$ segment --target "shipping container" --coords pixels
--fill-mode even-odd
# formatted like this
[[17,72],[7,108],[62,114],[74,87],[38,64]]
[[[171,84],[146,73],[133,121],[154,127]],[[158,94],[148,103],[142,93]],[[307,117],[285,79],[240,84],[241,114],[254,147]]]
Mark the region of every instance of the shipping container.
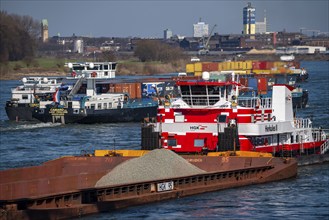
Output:
[[224,71],[228,70],[228,62],[223,62],[222,65],[222,71]]
[[267,83],[267,78],[265,77],[261,77],[257,79],[257,83],[258,83],[257,87],[259,92],[262,92],[267,91],[268,84]]
[[194,65],[195,64],[186,64],[186,73],[194,73],[195,70]]
[[271,74],[271,70],[263,69],[255,69],[252,71],[256,74]]
[[195,72],[194,76],[198,77],[202,77],[202,72],[200,71],[195,71]]
[[252,88],[256,90],[257,88],[257,82],[258,84],[257,78],[249,78],[248,81],[248,87]]
[[218,66],[217,62],[204,62],[206,63],[202,63],[202,69],[203,73],[205,71],[209,72],[212,71],[218,71]]
[[265,69],[269,70],[273,68],[274,66],[274,62],[270,61],[268,61],[267,60]]
[[126,93],[128,94],[130,98],[134,99],[136,98],[140,98],[142,97],[141,90],[141,84],[139,83],[116,83],[118,84],[114,84],[114,92],[117,93]]
[[234,70],[234,62],[226,62],[228,63],[227,66],[228,69],[226,70]]
[[239,70],[238,62],[231,62],[231,69],[234,70]]
[[286,65],[286,63],[281,61],[278,61],[273,63],[273,67],[277,67],[278,69],[282,67],[285,67]]
[[223,62],[219,62],[218,65],[218,71],[222,71],[223,69]]
[[260,66],[259,61],[252,61],[252,69],[255,70],[259,70],[260,68]]
[[246,87],[248,87],[248,78],[240,78],[239,80],[240,84]]
[[243,63],[244,67],[243,68],[247,70],[251,70],[252,68],[252,61],[244,61],[244,65]]
[[202,68],[202,63],[200,62],[196,62],[198,63],[194,63],[194,72],[202,72],[203,71]]

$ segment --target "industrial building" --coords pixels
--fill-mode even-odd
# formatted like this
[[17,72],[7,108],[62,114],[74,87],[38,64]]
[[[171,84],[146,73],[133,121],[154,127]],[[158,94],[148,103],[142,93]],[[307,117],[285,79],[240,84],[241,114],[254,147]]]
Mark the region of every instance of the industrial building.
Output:
[[255,34],[256,29],[255,20],[255,8],[252,7],[250,1],[247,6],[243,8],[243,34],[250,35],[251,35]]
[[209,34],[209,25],[204,22],[201,22],[201,18],[200,20],[197,24],[193,24],[194,31],[193,33],[193,37],[207,37]]
[[256,22],[255,26],[256,28],[255,33],[258,34],[263,34],[267,33],[268,29],[267,31],[268,27],[267,29],[267,22],[266,13],[265,11],[264,20],[260,22]]
[[173,33],[170,29],[166,29],[165,31],[164,29],[164,39],[166,40],[170,39],[173,35]]

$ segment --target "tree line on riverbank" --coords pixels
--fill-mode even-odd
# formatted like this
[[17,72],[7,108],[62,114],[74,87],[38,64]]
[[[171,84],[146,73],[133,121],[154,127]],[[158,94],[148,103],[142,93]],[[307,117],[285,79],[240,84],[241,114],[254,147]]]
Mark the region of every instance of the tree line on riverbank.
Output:
[[[77,59],[76,54],[66,55],[69,57],[62,57],[55,53],[48,58],[55,60],[52,62],[46,61],[38,56],[38,50],[43,48],[45,43],[40,40],[41,25],[40,21],[36,20],[29,16],[22,16],[14,14],[9,14],[5,11],[0,11],[0,78],[13,78],[7,75],[18,73],[20,75],[28,74],[29,71],[35,73],[40,71],[44,72],[48,70],[48,72],[62,72],[66,70],[62,67],[66,61],[73,62]],[[179,47],[174,47],[158,41],[141,40],[134,49],[133,56],[128,57],[122,57],[119,52],[107,51],[98,56],[96,61],[120,61],[123,63],[121,72],[128,75],[132,70],[135,74],[134,68],[138,66],[138,70],[147,72],[148,73],[154,70],[166,71],[168,65],[170,67],[167,71],[173,71],[181,64],[181,60],[187,58]],[[84,61],[95,61],[93,58],[83,57]],[[134,64],[135,61],[143,63],[141,64]]]
[[37,41],[40,34],[40,23],[32,18],[31,16],[21,16],[13,14],[8,14],[4,11],[0,11],[0,62],[5,63],[9,61],[13,61],[33,59],[37,46]]

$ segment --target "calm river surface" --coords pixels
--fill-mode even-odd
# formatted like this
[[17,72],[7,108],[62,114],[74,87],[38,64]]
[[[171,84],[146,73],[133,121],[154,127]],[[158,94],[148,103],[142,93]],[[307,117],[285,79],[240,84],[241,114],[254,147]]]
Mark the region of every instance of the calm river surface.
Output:
[[[329,163],[325,164],[308,166],[298,168],[298,178],[283,181],[225,190],[172,200],[124,209],[109,213],[96,214],[82,219],[125,219],[129,218],[150,219],[203,219],[276,219],[280,218],[289,219],[329,219]],[[78,155],[83,151],[92,151],[96,149],[140,149],[140,123],[127,123],[82,125],[77,124],[69,125],[23,122],[9,122],[4,109],[6,100],[10,99],[10,88],[20,85],[20,81],[0,81],[0,170],[17,167],[36,165],[48,160],[67,155]],[[297,111],[297,117],[313,117],[313,127],[321,127],[329,130],[329,62],[320,62],[302,62],[302,66],[308,70],[310,75],[308,82],[302,84],[302,88],[309,90],[309,100],[308,107]]]

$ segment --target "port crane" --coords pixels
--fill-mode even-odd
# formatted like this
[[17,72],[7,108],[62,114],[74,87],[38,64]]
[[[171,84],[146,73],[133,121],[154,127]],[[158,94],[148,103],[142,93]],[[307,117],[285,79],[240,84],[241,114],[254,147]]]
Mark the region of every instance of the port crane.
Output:
[[209,53],[209,42],[212,34],[214,30],[217,25],[215,24],[212,28],[210,34],[208,35],[206,43],[204,43],[204,36],[203,39],[203,45],[202,47],[198,52],[199,55],[205,55]]

